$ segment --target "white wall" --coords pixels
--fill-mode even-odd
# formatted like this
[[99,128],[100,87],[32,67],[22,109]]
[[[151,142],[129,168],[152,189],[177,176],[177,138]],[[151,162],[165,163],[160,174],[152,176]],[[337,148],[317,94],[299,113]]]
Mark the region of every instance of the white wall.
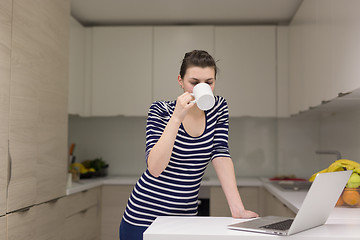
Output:
[[[319,149],[340,151],[343,157],[360,162],[360,111],[350,111],[338,113],[317,114],[287,118],[230,118],[230,129],[229,138],[230,152],[232,156],[237,177],[269,177],[277,175],[285,175],[294,174],[298,177],[308,178],[315,172],[323,169],[337,159],[335,155],[318,155],[314,152]],[[140,176],[146,167],[144,158],[145,140],[145,131],[146,119],[142,117],[119,117],[85,118],[70,116],[69,121],[69,144],[75,142],[77,146],[74,153],[79,161],[101,157],[110,164],[109,173],[114,175],[133,176]],[[217,176],[213,168],[210,164],[205,176]]]
[[[97,157],[101,157],[110,164],[109,174],[118,175],[140,175],[146,169],[145,160],[145,135],[146,117],[105,117],[85,118],[74,116],[69,116],[69,144],[76,143],[75,154],[78,162],[89,159],[93,159]],[[276,120],[269,118],[232,118],[230,121],[230,130],[229,139],[230,151],[234,161],[237,176],[273,176],[276,172]],[[211,165],[206,172],[206,176],[217,176]]]

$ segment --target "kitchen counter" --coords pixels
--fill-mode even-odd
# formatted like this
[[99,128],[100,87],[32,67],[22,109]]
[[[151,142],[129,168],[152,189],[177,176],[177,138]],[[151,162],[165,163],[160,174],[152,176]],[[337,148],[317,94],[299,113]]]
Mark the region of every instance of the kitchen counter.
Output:
[[[236,219],[229,217],[158,217],[155,221],[144,234],[144,240],[150,240],[154,239],[158,240],[167,239],[171,240],[184,239],[190,240],[233,239],[271,239],[275,238],[304,239],[359,239],[360,233],[360,208],[344,208],[336,207],[330,215],[325,225],[290,236],[285,237],[231,230],[227,230],[227,225],[248,220],[240,219]],[[297,214],[308,191],[283,191],[274,186],[266,179],[261,179],[262,185],[271,193]]]
[[241,222],[247,220],[235,219],[228,217],[158,217],[148,229],[144,232],[144,240],[215,240],[229,240],[233,239],[239,240],[244,239],[248,240],[271,239],[323,239],[359,239],[360,233],[360,224],[348,224],[344,223],[328,224],[289,236],[277,236],[271,235],[232,230],[227,230],[227,225]]
[[[66,194],[68,195],[83,191],[88,190],[92,188],[104,185],[135,185],[139,177],[129,176],[109,176],[102,178],[82,179],[78,182],[72,182],[71,187],[67,188]],[[237,178],[237,185],[240,187],[259,187],[263,185],[262,181],[258,178]],[[220,186],[220,181],[216,178],[211,178],[205,177],[201,183],[201,186]]]

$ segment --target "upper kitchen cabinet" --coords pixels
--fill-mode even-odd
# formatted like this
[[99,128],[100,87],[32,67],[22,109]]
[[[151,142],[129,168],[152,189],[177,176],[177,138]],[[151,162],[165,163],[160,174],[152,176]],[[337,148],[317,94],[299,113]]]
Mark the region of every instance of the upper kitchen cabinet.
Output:
[[[333,72],[334,79],[334,90],[336,94],[350,92],[360,87],[360,79],[359,81],[360,71],[359,65],[360,59],[360,30],[359,32],[360,18],[359,12],[360,6],[360,1],[345,1],[331,0],[331,8],[327,6],[327,10],[326,14],[331,16],[332,26],[332,33],[330,38],[332,54],[331,61],[332,61],[331,68]],[[327,4],[321,1],[317,4],[322,4],[319,7],[323,8]]]
[[12,28],[11,65],[9,126],[9,152],[11,164],[10,180],[8,185],[7,210],[9,212],[63,196],[66,190],[67,148],[68,55],[70,2],[62,0],[51,1],[43,0],[38,1],[14,0],[13,5]]
[[[12,0],[6,0],[4,1],[0,1],[0,97],[0,166],[0,216],[4,215],[6,211],[7,184],[8,162],[8,137],[9,105],[10,81],[10,70],[11,48],[11,29],[12,7]],[[0,239],[5,239],[2,235],[5,218],[6,217],[2,217],[0,223]]]
[[139,27],[94,27],[92,30],[92,68],[91,115],[96,116],[113,116],[117,115],[134,116],[146,116],[149,107],[152,101],[151,91],[152,87],[152,46],[153,42],[152,33],[153,27]]
[[350,92],[360,87],[360,82],[358,78],[360,71],[358,64],[360,60],[360,33],[357,28],[360,23],[360,16],[356,10],[360,8],[360,2],[356,1],[340,1],[336,0],[326,1],[313,1],[305,0],[301,5],[289,26],[289,97],[290,113],[295,114],[333,99],[344,93]]
[[179,95],[183,93],[182,90],[177,82],[177,78],[179,74],[181,63],[185,53],[196,49],[199,50],[205,50],[212,54],[214,53],[214,47],[213,26],[158,26],[154,28],[154,60],[153,64],[154,69],[153,84],[153,100],[175,100]]
[[86,84],[85,71],[86,43],[86,29],[78,22],[72,17],[70,19],[70,30],[69,63],[69,92],[68,113],[71,114],[85,115],[85,104]]
[[215,58],[218,62],[219,73],[216,83],[216,93],[225,97],[228,103],[230,116],[235,117],[243,116],[266,117],[276,117],[276,111],[276,30],[275,26],[220,26],[215,28]]

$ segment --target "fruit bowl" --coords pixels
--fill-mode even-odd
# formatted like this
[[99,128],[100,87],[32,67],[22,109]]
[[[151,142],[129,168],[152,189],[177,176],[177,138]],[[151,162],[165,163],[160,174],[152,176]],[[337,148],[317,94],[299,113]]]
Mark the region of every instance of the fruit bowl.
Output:
[[345,187],[341,195],[336,204],[336,207],[352,207],[359,208],[360,206],[360,188],[351,188]]

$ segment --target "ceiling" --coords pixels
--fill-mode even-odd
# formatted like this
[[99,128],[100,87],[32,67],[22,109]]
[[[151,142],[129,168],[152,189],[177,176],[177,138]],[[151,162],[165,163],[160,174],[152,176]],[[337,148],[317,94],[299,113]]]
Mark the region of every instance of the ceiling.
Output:
[[123,25],[196,25],[208,24],[210,25],[239,24],[245,25],[260,24],[288,24],[297,10],[303,0],[71,0],[71,12],[73,17],[86,26]]

